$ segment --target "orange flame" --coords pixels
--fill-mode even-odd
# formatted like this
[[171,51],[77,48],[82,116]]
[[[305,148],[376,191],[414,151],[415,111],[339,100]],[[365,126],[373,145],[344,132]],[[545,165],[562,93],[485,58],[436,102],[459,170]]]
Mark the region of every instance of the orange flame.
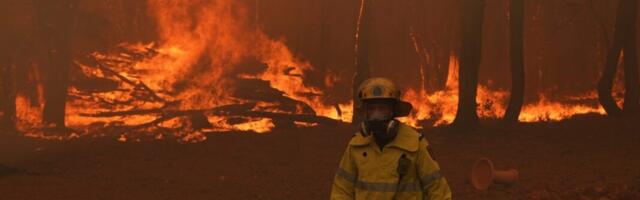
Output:
[[[153,139],[164,139],[169,131],[182,142],[195,142],[206,140],[207,132],[251,131],[264,134],[275,128],[274,119],[258,117],[230,117],[216,112],[203,112],[201,116],[183,116],[157,122],[174,111],[203,110],[229,105],[249,104],[254,106],[247,111],[287,114],[312,114],[346,122],[351,122],[353,102],[333,102],[322,89],[304,84],[305,73],[315,70],[310,63],[296,58],[282,40],[271,38],[256,26],[250,25],[246,8],[242,3],[232,0],[147,0],[153,16],[157,20],[159,41],[151,43],[121,44],[120,48],[145,56],[140,58],[123,53],[91,53],[93,58],[108,63],[113,72],[78,62],[83,75],[103,79],[113,83],[117,89],[89,93],[77,87],[67,89],[70,96],[67,106],[66,126],[81,130],[66,137],[47,136],[34,130],[29,136],[50,139],[69,139],[88,134],[91,130],[113,126],[138,126],[151,133]],[[451,55],[446,86],[443,90],[428,93],[425,88],[405,90],[403,98],[413,104],[415,110],[402,121],[417,127],[423,126],[426,120],[434,126],[448,124],[454,120],[458,101],[458,59]],[[604,114],[604,109],[595,105],[573,105],[553,101],[540,94],[539,101],[524,106],[519,120],[525,122],[565,120],[577,114],[592,113]],[[280,103],[245,99],[234,96],[238,79],[255,79],[268,83],[270,87],[283,93],[284,97],[300,102],[293,111],[282,109]],[[479,84],[477,93],[478,115],[482,118],[498,118],[504,114],[509,92],[491,89]],[[20,94],[16,100],[21,131],[41,127],[43,102],[42,97],[37,104]],[[254,72],[238,72],[237,66],[248,60],[255,60],[266,65],[266,70]],[[163,110],[159,112],[141,113],[120,116],[96,116],[96,114],[118,111],[123,112],[134,110]],[[332,73],[327,73],[324,78],[325,88],[332,88],[342,78]],[[136,136],[119,132],[117,141],[141,141]],[[301,127],[316,127],[317,123],[294,121],[294,125]],[[593,99],[596,93],[590,93],[577,98]],[[135,93],[141,88],[145,88],[146,94]],[[313,113],[308,112],[304,105],[310,107]],[[37,90],[42,94],[41,85]],[[205,124],[197,120],[206,120]]]
[[[410,88],[404,93],[403,98],[414,106],[414,111],[406,118],[402,120],[409,124],[417,127],[421,127],[420,121],[429,120],[433,121],[433,125],[443,125],[451,123],[455,118],[458,100],[458,74],[459,64],[456,56],[451,56],[449,66],[449,73],[446,84],[446,88],[444,90],[428,93],[423,89],[417,91]],[[524,105],[519,118],[520,122],[558,121],[570,118],[576,115],[591,113],[604,115],[606,113],[600,105],[574,104],[550,101],[544,94],[540,94],[537,102]],[[479,118],[498,118],[504,115],[506,109],[506,105],[509,93],[505,91],[493,90],[483,85],[478,85],[477,100],[478,105],[477,110]],[[580,100],[592,100],[597,99],[597,92],[593,91],[583,95],[571,97],[567,99]],[[621,105],[621,100],[618,100],[618,104]]]
[[[136,109],[155,109],[168,107],[174,110],[187,110],[208,109],[232,104],[255,103],[255,107],[250,111],[302,114],[303,108],[298,104],[296,111],[286,111],[278,108],[278,103],[258,101],[254,102],[234,97],[233,93],[235,89],[234,78],[267,80],[271,87],[280,91],[287,97],[308,105],[316,115],[344,121],[350,120],[351,112],[349,103],[338,104],[325,102],[324,93],[320,89],[305,85],[304,80],[305,72],[313,69],[309,63],[296,59],[283,41],[273,39],[247,22],[247,10],[241,3],[231,0],[180,0],[174,1],[148,0],[148,4],[158,22],[160,42],[147,44],[123,44],[119,47],[143,55],[148,55],[148,58],[135,58],[127,54],[116,54],[93,53],[92,57],[110,63],[121,79],[127,79],[124,84],[102,70],[80,64],[85,75],[109,79],[119,82],[118,90],[87,95],[77,88],[71,87],[68,92],[75,98],[68,103],[67,125],[71,127],[104,126],[120,121],[122,125],[136,126],[153,122],[162,116],[157,114],[139,114],[122,117],[93,117],[86,114],[114,111],[126,111]],[[206,113],[208,122],[215,127],[210,131],[252,131],[260,133],[267,132],[274,128],[272,120],[267,118],[244,118],[245,122],[237,124],[229,123],[225,117]],[[256,59],[268,67],[263,71],[255,74],[237,73],[234,68],[243,61]],[[154,92],[163,101],[139,101],[131,91],[143,85]],[[156,125],[162,128],[178,128],[190,121],[183,119],[173,119]],[[202,140],[198,135],[182,134],[183,138]],[[132,103],[103,106],[104,102],[111,103],[135,101]],[[328,76],[325,84],[330,85],[337,78]],[[128,142],[126,134],[119,139]]]

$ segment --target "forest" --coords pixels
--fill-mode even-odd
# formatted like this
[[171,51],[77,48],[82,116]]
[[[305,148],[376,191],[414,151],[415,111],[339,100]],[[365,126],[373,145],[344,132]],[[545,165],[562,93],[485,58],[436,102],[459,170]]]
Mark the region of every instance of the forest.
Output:
[[[631,199],[640,198],[640,162],[628,157],[636,153],[640,104],[640,87],[638,65],[638,0],[632,0],[347,0],[56,0],[0,0],[0,96],[0,187],[20,191],[40,190],[56,198],[94,199],[99,187],[125,191],[115,183],[127,182],[127,177],[113,174],[133,172],[133,184],[151,184],[166,181],[179,189],[170,192],[152,185],[136,191],[110,193],[107,197],[120,199],[153,197],[153,191],[161,191],[156,198],[180,199],[180,192],[199,190],[191,198],[211,199],[206,195],[220,195],[226,199],[296,199],[310,193],[312,199],[326,199],[339,154],[363,118],[356,92],[361,82],[372,77],[384,77],[394,81],[402,90],[402,98],[414,105],[411,114],[399,120],[424,132],[441,152],[443,169],[449,168],[454,195],[466,199],[571,199],[588,198]],[[483,155],[522,171],[522,185],[502,187],[482,193],[472,190],[467,182],[468,168],[454,165],[460,162],[470,163]],[[197,165],[201,160],[217,172],[197,167],[183,177],[171,172],[172,166],[161,162],[168,159],[185,166]],[[95,176],[102,178],[116,176],[115,182],[84,183]],[[16,199],[41,199],[27,193],[13,192],[9,197]],[[191,186],[207,183],[198,174],[218,181],[208,189]],[[167,180],[147,180],[145,173],[163,173]],[[136,167],[122,167],[117,155],[123,154]],[[90,171],[96,162],[108,167],[97,175]],[[274,182],[287,182],[286,177],[297,180],[280,186],[259,187]],[[544,158],[562,168],[535,165]],[[74,195],[70,188],[84,188],[88,190]],[[60,190],[43,189],[43,184],[53,184]],[[243,166],[236,170],[215,163]],[[548,182],[542,182],[533,176],[550,177]],[[296,188],[312,179],[322,181]],[[36,176],[45,176],[44,182],[33,182]],[[248,193],[239,192],[241,187],[253,187]],[[246,164],[255,159],[261,168]],[[303,154],[318,154],[317,158],[306,158]],[[291,178],[291,171],[305,175]],[[211,151],[216,152],[214,158],[206,158]],[[271,195],[266,189],[280,190]],[[191,155],[180,158],[181,152]]]

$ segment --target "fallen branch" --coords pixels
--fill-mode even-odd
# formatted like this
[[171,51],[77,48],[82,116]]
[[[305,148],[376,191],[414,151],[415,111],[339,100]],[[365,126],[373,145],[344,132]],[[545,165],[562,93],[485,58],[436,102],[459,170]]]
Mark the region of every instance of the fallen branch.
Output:
[[101,70],[107,73],[109,73],[113,75],[122,81],[130,85],[134,86],[134,88],[139,88],[146,92],[150,97],[152,101],[167,102],[167,101],[162,98],[155,93],[154,91],[141,81],[136,82],[122,75],[118,72],[108,67],[101,62],[95,57],[92,55],[88,56],[93,63]]
[[275,120],[283,120],[292,122],[297,121],[302,122],[334,125],[341,122],[340,121],[325,117],[307,114],[277,113],[258,111],[250,111],[256,104],[249,103],[247,104],[241,104],[229,105],[208,109],[181,110],[161,109],[131,110],[127,111],[111,112],[88,114],[80,114],[81,116],[92,117],[111,117],[122,116],[145,115],[157,114],[159,117],[153,121],[137,125],[121,127],[130,130],[135,130],[144,129],[152,126],[156,126],[163,122],[171,120],[178,117],[188,117],[200,115],[209,115],[229,117],[240,117],[263,118],[269,118]]

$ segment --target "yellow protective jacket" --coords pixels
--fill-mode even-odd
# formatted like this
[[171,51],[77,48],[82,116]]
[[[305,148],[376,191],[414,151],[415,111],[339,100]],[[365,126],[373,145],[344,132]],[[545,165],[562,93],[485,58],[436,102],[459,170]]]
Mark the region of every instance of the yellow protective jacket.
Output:
[[[439,166],[429,153],[427,140],[419,133],[408,125],[400,124],[396,138],[381,150],[371,135],[366,137],[360,133],[356,133],[349,143],[341,159],[339,168],[335,176],[331,194],[331,200],[372,199],[416,199],[451,199],[451,192],[446,180],[441,174]],[[404,172],[399,172],[400,167]],[[401,178],[400,173],[404,174]]]

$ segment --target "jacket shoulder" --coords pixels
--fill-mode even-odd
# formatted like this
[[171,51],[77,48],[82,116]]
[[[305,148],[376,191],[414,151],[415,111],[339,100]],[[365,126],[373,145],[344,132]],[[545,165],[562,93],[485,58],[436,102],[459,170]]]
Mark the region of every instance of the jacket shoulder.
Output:
[[398,131],[399,131],[399,134],[401,134],[409,136],[418,139],[416,140],[420,140],[424,139],[424,138],[423,134],[419,132],[413,127],[404,123],[401,123]]
[[368,145],[371,141],[371,137],[366,137],[360,132],[356,132],[349,142],[349,146],[363,146]]
[[429,144],[428,140],[426,138],[424,133],[420,132],[413,127],[409,125],[402,123],[401,126],[400,130],[405,132],[405,133],[417,138],[418,144],[419,142],[419,148],[426,148]]

